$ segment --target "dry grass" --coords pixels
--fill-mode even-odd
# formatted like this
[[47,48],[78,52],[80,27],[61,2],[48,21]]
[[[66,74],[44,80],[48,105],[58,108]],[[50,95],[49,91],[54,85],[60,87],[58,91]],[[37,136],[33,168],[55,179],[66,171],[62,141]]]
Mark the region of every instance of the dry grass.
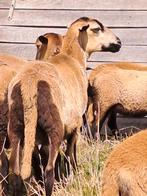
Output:
[[[74,175],[72,171],[70,176],[67,180],[66,178],[66,186],[65,186],[64,187],[62,182],[60,183],[55,182],[55,186],[54,187],[55,191],[53,192],[53,196],[99,196],[100,190],[100,185],[101,171],[103,167],[104,163],[105,160],[112,149],[118,142],[117,140],[112,141],[108,140],[103,142],[89,141],[85,137],[80,135],[78,141],[77,150],[78,166],[78,170]],[[26,186],[28,190],[27,195],[31,196],[32,195],[39,195],[37,196],[43,195],[45,196],[45,192],[43,188],[39,186],[37,182],[36,182],[33,178],[32,183],[25,183]]]
[[61,195],[68,196],[98,196],[100,191],[100,181],[101,171],[102,169],[106,158],[112,149],[118,141],[110,142],[111,141],[99,142],[92,141],[94,142],[89,142],[82,136],[79,137],[78,146],[78,151],[77,155],[78,159],[78,171],[74,175],[72,174],[68,180],[66,185],[64,188],[61,184],[55,183],[55,187],[56,191],[54,192],[53,196],[63,196]]
[[[53,192],[53,196],[99,196],[100,190],[100,186],[101,172],[104,165],[104,163],[107,157],[116,144],[120,143],[119,142],[118,140],[107,140],[103,142],[89,141],[85,137],[80,135],[78,141],[77,150],[78,166],[78,170],[75,174],[71,173],[70,178],[66,179],[66,186],[65,186],[64,187],[62,182],[60,183],[55,182],[55,186],[54,187],[55,191]],[[45,195],[45,190],[41,187],[33,180],[33,183],[29,184],[26,184],[29,189],[29,191],[27,195],[38,195]],[[64,180],[64,186],[65,184]]]
[[[100,194],[101,172],[102,170],[106,159],[112,150],[120,141],[115,139],[111,140],[105,140],[104,142],[98,141],[89,141],[85,138],[88,138],[80,135],[79,137],[77,149],[78,151],[77,155],[78,159],[78,170],[75,175],[71,175],[69,179],[68,178],[66,187],[62,187],[64,186],[55,183],[55,187],[56,191],[53,194],[53,196],[99,196]],[[127,127],[126,130],[129,131],[129,135],[128,135],[127,131],[123,137],[124,138],[126,138],[131,135],[138,131],[139,131],[139,129],[135,127]],[[124,132],[124,129],[119,130],[123,132]]]

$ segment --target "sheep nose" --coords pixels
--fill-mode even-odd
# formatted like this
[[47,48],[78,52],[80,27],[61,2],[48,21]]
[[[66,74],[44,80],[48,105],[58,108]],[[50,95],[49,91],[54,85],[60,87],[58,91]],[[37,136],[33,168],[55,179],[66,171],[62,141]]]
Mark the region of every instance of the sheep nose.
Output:
[[112,53],[114,53],[119,51],[121,47],[121,45],[117,43],[110,43],[108,47],[102,46],[102,51],[114,52]]
[[109,47],[109,51],[113,52],[114,53],[119,51],[121,47],[121,44],[117,44],[119,43],[115,44],[110,44]]

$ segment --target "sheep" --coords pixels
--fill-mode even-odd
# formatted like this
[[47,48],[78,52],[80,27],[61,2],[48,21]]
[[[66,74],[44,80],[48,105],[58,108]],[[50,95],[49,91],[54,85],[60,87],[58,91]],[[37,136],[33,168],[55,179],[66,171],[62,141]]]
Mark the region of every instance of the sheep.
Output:
[[[7,99],[7,88],[9,83],[14,76],[25,67],[28,65],[28,61],[21,58],[6,54],[0,54],[0,96],[0,103],[3,104],[3,101]],[[61,39],[63,38],[59,35],[54,33],[47,33],[47,34],[40,36],[36,41],[37,50],[36,59],[40,59],[39,60],[48,58],[58,53],[60,49],[62,44]],[[0,123],[0,131],[2,130],[6,130],[7,124],[3,119],[2,122],[4,121],[4,125],[1,124],[3,123]],[[6,112],[7,111],[7,107],[2,105],[2,106]],[[54,51],[50,49],[53,48],[54,50]],[[2,116],[4,115],[2,112]],[[47,48],[46,46],[47,44]],[[44,49],[45,47],[45,51]]]
[[[30,61],[11,55],[5,54],[0,54],[0,112],[1,110],[0,117],[0,132],[2,131],[6,131],[7,129],[7,109],[8,111],[7,102],[7,90],[9,82],[11,81],[14,76],[28,65]],[[40,35],[36,41],[37,50],[36,59],[40,60],[44,59],[45,60],[51,56],[58,54],[62,45],[62,36],[54,33],[48,33],[46,34],[41,36]],[[3,111],[4,109],[4,113]]]
[[[125,115],[130,115],[135,116],[133,115],[144,116],[147,112],[147,103],[146,99],[147,93],[146,84],[147,86],[147,80],[146,76],[147,72],[147,67],[144,65],[135,64],[131,63],[114,63],[112,64],[107,64],[99,65],[91,71],[89,78],[89,86],[88,90],[89,94],[89,102],[87,111],[88,119],[91,127],[93,137],[97,138],[98,132],[98,126],[101,131],[103,123],[108,116],[108,125],[114,135],[117,129],[116,120],[116,112]],[[101,123],[98,125],[98,121]],[[133,87],[135,83],[135,88]]]
[[108,157],[105,164],[104,168],[102,172],[102,187],[101,196],[117,196],[121,195],[130,196],[146,196],[147,194],[147,171],[146,173],[147,165],[147,129],[145,130],[135,134],[119,144],[115,147]]
[[[7,91],[9,83],[15,75],[27,66],[28,66],[28,61],[21,58],[6,54],[0,54],[0,153],[1,168],[0,170],[3,177],[7,176],[8,172],[8,160],[4,150],[4,145],[3,145],[7,136],[8,113],[7,95]],[[55,55],[60,52],[60,49],[62,45],[62,36],[54,33],[48,33],[46,34],[38,37],[36,41],[37,50],[36,59],[41,60],[45,60],[51,56]],[[6,184],[4,180],[4,184],[2,189],[1,187],[1,191],[3,189],[4,194],[6,194],[7,188],[7,182]],[[8,148],[10,143],[6,139],[6,143],[5,147]],[[3,179],[2,180],[0,176],[0,181],[2,181]]]
[[[10,159],[10,165],[14,174],[16,173],[17,181],[20,186],[15,187],[14,190],[18,196],[21,191],[16,189],[21,187],[20,177],[24,180],[29,179],[31,172],[31,163],[32,155],[35,144],[48,145],[49,155],[47,165],[44,172],[45,180],[45,185],[46,195],[51,195],[54,182],[54,169],[56,160],[61,142],[65,139],[73,141],[72,145],[68,145],[70,149],[67,148],[67,153],[69,153],[69,157],[73,157],[73,164],[75,163],[76,157],[76,141],[77,133],[82,124],[82,116],[86,110],[87,100],[87,79],[85,71],[86,69],[86,58],[93,52],[105,50],[116,52],[121,48],[120,40],[107,28],[102,25],[99,21],[85,17],[83,17],[72,23],[64,37],[61,52],[57,55],[51,58],[47,62],[32,61],[28,67],[11,80],[8,91],[9,114],[8,133],[11,144],[12,151]],[[19,153],[22,158],[21,165],[19,161]],[[21,149],[23,147],[23,155]]]
[[1,165],[0,169],[1,177],[0,175],[1,187],[1,191],[3,191],[3,195],[7,195],[7,184],[4,180],[3,182],[3,178],[6,178],[8,174],[8,160],[4,150],[4,145],[7,149],[9,146],[8,138],[6,141],[7,135],[7,130],[8,116],[8,112],[7,95],[7,91],[8,85],[12,78],[14,77],[15,73],[14,69],[1,62],[0,63],[0,76],[1,74],[0,83],[0,159]]
[[57,55],[59,53],[62,46],[63,36],[60,35],[55,33],[47,33],[42,36],[39,36],[36,41],[37,50],[36,59],[39,60],[47,60],[52,56]]

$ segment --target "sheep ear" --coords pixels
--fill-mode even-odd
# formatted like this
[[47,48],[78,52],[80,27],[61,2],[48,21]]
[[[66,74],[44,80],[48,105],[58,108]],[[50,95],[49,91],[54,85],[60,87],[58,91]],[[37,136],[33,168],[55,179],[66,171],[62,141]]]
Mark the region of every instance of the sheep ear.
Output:
[[89,27],[89,23],[88,25],[82,26],[79,30],[79,34],[78,39],[80,47],[85,51],[88,40],[87,33],[86,29],[87,30]]
[[54,51],[54,55],[56,55],[60,53],[60,48],[58,46]]
[[43,44],[47,45],[48,43],[48,39],[44,36],[40,35],[42,36],[39,36],[38,40]]
[[80,32],[86,31],[89,27],[89,24],[84,26],[83,25],[80,29],[79,28]]

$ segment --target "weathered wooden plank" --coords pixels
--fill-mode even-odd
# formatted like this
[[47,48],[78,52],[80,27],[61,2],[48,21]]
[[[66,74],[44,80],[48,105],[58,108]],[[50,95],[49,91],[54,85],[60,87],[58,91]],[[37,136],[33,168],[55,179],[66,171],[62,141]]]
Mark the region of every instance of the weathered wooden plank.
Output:
[[5,9],[10,7],[11,1],[12,0],[0,0],[0,9],[6,8]]
[[8,21],[8,18],[9,10],[0,10],[0,25],[5,24],[5,22],[3,21]]
[[74,11],[64,10],[15,10],[13,17],[13,18],[10,22],[7,18],[7,15],[6,10],[1,10],[0,15],[0,25],[10,25],[31,26],[51,26],[55,27],[60,26],[66,26],[72,22],[76,19],[83,16],[87,16],[99,19],[103,23],[108,26],[115,27],[147,27],[147,19],[146,21],[147,15],[147,11],[85,11],[87,10],[82,11],[78,10]]
[[[90,61],[92,61],[96,63],[95,61],[117,61],[123,61],[142,62],[147,62],[147,47],[143,46],[125,46],[117,53],[112,53],[104,52],[96,53],[91,56]],[[35,45],[33,44],[8,44],[0,43],[0,52],[3,53],[8,53],[31,59],[34,59],[36,51]]]
[[[4,26],[0,26],[0,42],[13,42],[30,43],[34,43],[37,37],[45,33],[49,32],[53,32],[63,34],[66,32],[66,28],[40,28],[34,27],[36,28],[30,27],[22,27]],[[145,28],[141,28],[137,29],[135,28],[133,29],[127,28],[125,29],[112,29],[112,30],[121,40],[124,46],[125,45],[147,45],[147,29]]]
[[107,53],[107,54],[103,52],[104,53],[96,54],[96,53],[91,56],[90,60],[93,61],[98,61],[100,58],[100,61],[123,61],[140,62],[147,62],[147,47],[145,46],[123,46],[119,52],[117,53]]
[[10,44],[0,43],[0,53],[6,53],[14,55],[21,57],[23,57],[29,59],[34,59],[36,53],[36,49],[35,44]]
[[116,10],[120,9],[131,10],[138,10],[138,9],[142,10],[147,9],[147,4],[146,0],[138,0],[140,1],[134,0],[112,0],[105,0],[101,1],[95,0],[80,1],[72,0],[49,0],[41,0],[43,1],[35,0],[17,0],[16,8],[30,9],[88,9],[109,10],[113,9]]
[[26,27],[22,27],[4,26],[0,26],[0,42],[12,42],[29,43],[34,43],[37,37],[46,33],[51,32],[62,34],[64,34],[65,31],[66,33],[66,29],[64,28],[40,28]]

